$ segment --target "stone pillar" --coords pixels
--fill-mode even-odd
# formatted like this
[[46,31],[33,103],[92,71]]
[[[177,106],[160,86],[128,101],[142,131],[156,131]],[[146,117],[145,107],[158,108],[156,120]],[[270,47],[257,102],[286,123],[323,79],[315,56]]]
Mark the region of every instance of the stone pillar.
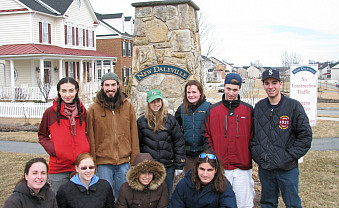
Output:
[[132,3],[135,8],[135,23],[133,55],[133,81],[131,93],[132,102],[136,110],[137,116],[141,115],[145,111],[146,103],[146,95],[149,90],[154,89],[158,89],[163,93],[165,104],[169,113],[173,114],[178,106],[182,103],[184,86],[188,80],[194,79],[202,81],[201,53],[199,31],[199,26],[197,14],[198,6],[190,0],[166,0],[164,1],[156,1]]

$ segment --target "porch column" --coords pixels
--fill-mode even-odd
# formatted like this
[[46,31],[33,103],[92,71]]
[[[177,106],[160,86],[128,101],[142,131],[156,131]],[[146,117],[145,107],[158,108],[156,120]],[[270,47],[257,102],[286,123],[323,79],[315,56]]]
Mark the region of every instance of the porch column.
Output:
[[80,74],[79,73],[80,78],[80,84],[83,84],[84,80],[84,71],[83,64],[83,60],[80,60],[80,65],[79,63],[80,70],[79,68]]
[[44,60],[42,59],[40,59],[40,81],[41,83],[45,83],[44,80]]
[[12,60],[10,60],[10,72],[11,72],[10,74],[11,78],[10,76],[11,80],[10,78],[11,82],[11,88],[12,94],[11,98],[12,96],[12,101],[15,101],[15,83],[14,68],[14,61]]
[[95,72],[95,62],[93,59],[91,62],[91,74],[92,82],[94,82],[98,79],[96,79],[97,76]]
[[103,61],[102,59],[101,61],[101,78],[105,73],[106,75],[106,72],[104,68]]
[[34,60],[31,60],[31,75],[32,79],[31,86],[34,87],[37,85],[36,80],[36,76],[35,72],[36,74],[34,64]]
[[110,60],[110,71],[113,72],[114,72],[113,62],[114,61]]
[[63,78],[63,61],[61,58],[59,61],[59,80]]

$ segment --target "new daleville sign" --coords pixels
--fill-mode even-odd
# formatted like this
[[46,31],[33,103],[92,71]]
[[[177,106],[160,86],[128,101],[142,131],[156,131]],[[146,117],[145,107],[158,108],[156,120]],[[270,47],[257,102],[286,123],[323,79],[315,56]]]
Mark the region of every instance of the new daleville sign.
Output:
[[187,80],[190,74],[186,71],[180,68],[174,66],[166,65],[156,65],[147,68],[137,73],[135,76],[135,77],[139,83],[141,81],[145,78],[151,75],[160,73],[165,74],[169,74],[177,76],[183,79],[183,80]]

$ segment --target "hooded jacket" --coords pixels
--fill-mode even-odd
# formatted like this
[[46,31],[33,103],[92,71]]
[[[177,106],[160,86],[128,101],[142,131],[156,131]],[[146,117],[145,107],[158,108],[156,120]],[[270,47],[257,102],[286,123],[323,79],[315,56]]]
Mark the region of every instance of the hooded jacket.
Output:
[[225,190],[221,193],[213,191],[213,183],[211,182],[207,185],[198,191],[196,191],[195,183],[194,185],[191,180],[192,176],[191,173],[192,170],[186,173],[185,177],[178,183],[174,192],[172,196],[169,208],[230,208],[237,208],[235,195],[230,184],[227,179],[227,184]]
[[53,100],[53,106],[49,108],[44,112],[43,117],[40,124],[38,132],[39,142],[50,156],[49,161],[49,173],[53,174],[65,172],[73,172],[75,169],[74,163],[77,156],[81,153],[90,152],[90,148],[89,141],[86,135],[86,116],[87,118],[86,109],[81,102],[82,114],[82,125],[80,125],[80,120],[78,114],[75,118],[76,122],[76,134],[74,137],[71,133],[71,124],[68,118],[64,112],[64,104],[61,104],[60,115],[60,124],[57,123],[57,102]]
[[25,182],[20,182],[15,188],[12,195],[6,200],[4,205],[3,208],[57,208],[57,202],[55,197],[55,193],[50,189],[50,185],[47,183],[42,187],[38,194],[36,194],[29,188],[28,187]]
[[101,89],[98,93],[94,103],[88,108],[88,136],[90,140],[91,153],[97,165],[110,164],[115,165],[119,165],[124,163],[133,162],[134,159],[139,152],[139,144],[138,135],[135,112],[133,106],[127,98],[127,95],[122,94],[123,98],[123,103],[119,109],[112,110],[111,108],[105,106],[100,98]]
[[60,186],[56,196],[58,205],[58,208],[114,208],[114,198],[112,189],[110,185],[106,180],[100,179],[95,175],[93,176],[88,188],[88,189],[82,183],[79,178],[78,174],[73,176],[70,181]]
[[[164,182],[166,175],[166,171],[164,167],[161,163],[154,161],[149,153],[139,153],[134,161],[133,165],[130,169],[127,174],[127,181],[120,188],[116,206],[118,208],[155,208],[162,208],[168,206],[168,192],[166,183]],[[139,180],[140,174],[146,172],[153,173],[153,178],[151,182],[146,186],[142,184]]]

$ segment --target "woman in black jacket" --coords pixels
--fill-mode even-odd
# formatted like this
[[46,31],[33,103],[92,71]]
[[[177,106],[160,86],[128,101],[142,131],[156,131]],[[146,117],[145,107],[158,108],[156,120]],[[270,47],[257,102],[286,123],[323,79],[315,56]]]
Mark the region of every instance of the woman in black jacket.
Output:
[[183,135],[177,122],[174,116],[166,112],[165,106],[163,101],[163,97],[160,91],[153,89],[147,93],[147,106],[146,115],[141,116],[137,121],[139,138],[140,152],[146,153],[150,153],[154,160],[163,163],[166,169],[166,176],[165,181],[168,188],[169,199],[170,199],[174,177],[174,173],[177,175],[181,173],[185,164],[185,143]]
[[95,175],[95,165],[92,156],[88,153],[80,153],[75,162],[75,167],[76,171],[70,181],[62,185],[59,189],[56,196],[58,205],[59,208],[114,208],[114,197],[112,189],[110,185],[106,180],[100,179]]
[[31,208],[42,207],[57,208],[57,205],[55,197],[55,193],[51,190],[50,186],[47,182],[48,173],[48,166],[46,160],[43,158],[33,158],[26,163],[24,172],[24,176],[17,184],[13,192],[10,196],[5,202],[3,208]]

